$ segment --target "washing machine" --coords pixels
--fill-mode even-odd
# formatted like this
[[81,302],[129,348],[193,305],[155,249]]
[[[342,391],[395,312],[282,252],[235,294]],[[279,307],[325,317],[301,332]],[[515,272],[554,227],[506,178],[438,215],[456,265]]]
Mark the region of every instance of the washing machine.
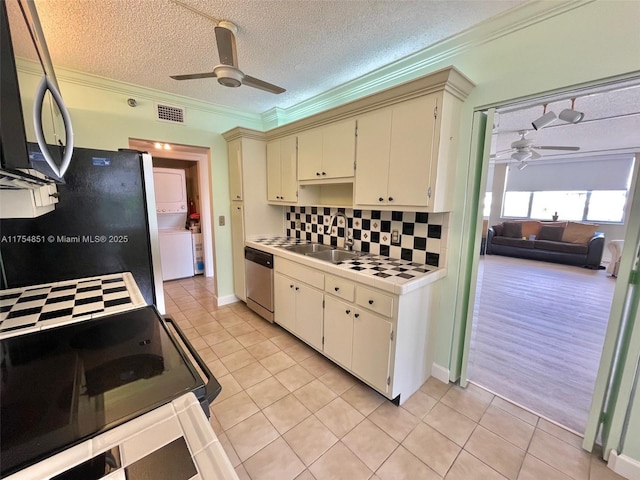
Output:
[[194,257],[191,231],[186,228],[188,208],[187,200],[185,170],[159,167],[153,170],[156,205],[162,273],[162,277],[164,281],[194,276]]

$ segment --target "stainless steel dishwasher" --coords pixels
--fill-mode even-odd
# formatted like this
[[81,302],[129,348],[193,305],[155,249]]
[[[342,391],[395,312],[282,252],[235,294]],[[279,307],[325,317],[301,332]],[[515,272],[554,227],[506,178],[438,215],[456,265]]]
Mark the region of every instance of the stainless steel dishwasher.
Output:
[[248,247],[245,247],[245,260],[246,292],[247,306],[252,310],[267,320],[273,323],[274,319],[274,299],[273,286],[274,282],[273,265],[273,255],[265,252]]

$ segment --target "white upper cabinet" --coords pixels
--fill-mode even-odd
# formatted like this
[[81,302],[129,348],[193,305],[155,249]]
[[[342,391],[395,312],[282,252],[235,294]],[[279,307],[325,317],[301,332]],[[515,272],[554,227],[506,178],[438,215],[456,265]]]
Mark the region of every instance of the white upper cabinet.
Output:
[[358,122],[356,182],[355,193],[355,204],[366,206],[406,206],[429,207],[432,187],[431,168],[434,151],[434,138],[436,131],[436,117],[439,94],[430,94],[373,112],[360,118]]
[[271,202],[283,202],[288,204],[297,202],[297,156],[296,137],[292,136],[267,143],[267,199]]
[[315,128],[298,134],[298,180],[303,181],[346,179],[353,178],[354,173],[355,147],[356,140],[355,135],[355,119],[350,119]]
[[242,171],[242,143],[241,139],[236,139],[228,143],[228,157],[229,179],[230,200],[243,200]]

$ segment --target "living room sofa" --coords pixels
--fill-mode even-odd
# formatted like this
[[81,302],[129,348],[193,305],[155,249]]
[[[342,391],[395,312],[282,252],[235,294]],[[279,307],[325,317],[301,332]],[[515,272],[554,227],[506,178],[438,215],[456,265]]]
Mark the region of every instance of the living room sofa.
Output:
[[600,269],[604,249],[605,237],[603,233],[596,231],[598,225],[574,222],[507,221],[489,228],[487,233],[486,254],[501,255],[573,265],[594,269]]

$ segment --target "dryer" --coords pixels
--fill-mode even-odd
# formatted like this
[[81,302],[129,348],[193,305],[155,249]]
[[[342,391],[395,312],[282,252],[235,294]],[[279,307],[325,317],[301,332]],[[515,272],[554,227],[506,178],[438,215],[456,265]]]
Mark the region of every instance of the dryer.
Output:
[[192,233],[186,229],[188,207],[187,206],[186,179],[185,171],[180,169],[160,168],[155,167],[153,171],[159,234],[159,238],[162,272],[162,276],[164,281],[180,278],[190,277],[194,275],[194,261],[192,241]]

